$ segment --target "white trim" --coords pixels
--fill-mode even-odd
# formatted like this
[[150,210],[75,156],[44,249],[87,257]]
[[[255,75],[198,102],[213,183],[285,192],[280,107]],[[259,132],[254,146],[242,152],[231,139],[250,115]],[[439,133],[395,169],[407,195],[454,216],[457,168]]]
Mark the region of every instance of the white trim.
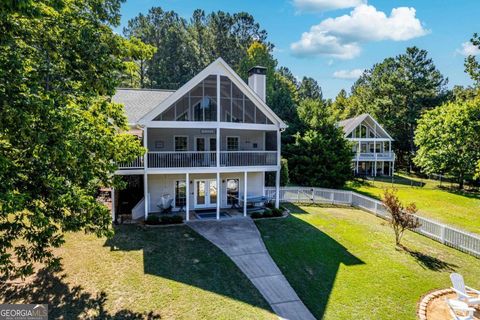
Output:
[[259,130],[274,131],[278,130],[278,126],[270,124],[239,123],[233,122],[209,122],[187,121],[183,122],[167,121],[150,121],[145,124],[146,127],[151,128],[183,128],[206,129],[213,129],[217,128],[224,129],[254,130]]
[[[224,147],[226,147],[226,151],[231,152],[240,151],[240,136],[226,136],[225,139],[226,146]],[[237,150],[229,150],[228,147],[228,138],[237,138],[238,140],[238,146]]]
[[[173,143],[174,151],[172,152],[176,152],[189,151],[189,136],[187,135],[174,135],[173,138]],[[176,141],[175,141],[177,137],[182,137],[186,138],[187,142],[187,145],[185,150],[176,150]]]
[[270,165],[271,166],[242,166],[218,167],[199,167],[177,168],[150,168],[145,171],[145,174],[174,174],[197,173],[214,173],[218,172],[222,173],[241,172],[245,171],[250,172],[275,171],[279,169],[279,167]]
[[[263,111],[268,118],[280,128],[286,128],[287,126],[265,103],[231,68],[222,58],[218,58],[190,80],[184,85],[165,99],[149,112],[140,119],[137,123],[144,124],[152,120],[168,108],[174,103],[207,77],[211,75],[217,75],[217,79],[219,75],[227,76],[259,109]],[[221,85],[217,80],[217,89]],[[217,100],[217,108],[220,108],[220,104]]]

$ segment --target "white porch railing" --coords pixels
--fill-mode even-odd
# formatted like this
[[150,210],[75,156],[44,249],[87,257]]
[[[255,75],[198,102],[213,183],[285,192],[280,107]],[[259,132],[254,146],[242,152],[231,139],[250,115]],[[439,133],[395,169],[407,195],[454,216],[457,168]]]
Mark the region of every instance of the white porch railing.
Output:
[[[352,191],[320,188],[298,187],[281,187],[279,195],[281,202],[304,203],[321,203],[342,204],[360,208],[366,211],[384,219],[389,220],[390,216],[382,202],[377,200]],[[414,231],[427,237],[459,250],[480,258],[480,236],[475,234],[452,227],[433,220],[416,215],[421,225],[421,226]],[[265,188],[266,196],[273,198],[275,197],[275,188]]]
[[119,163],[118,165],[119,169],[143,169],[144,165],[144,157],[142,156],[140,156],[133,161],[129,163]]
[[270,166],[277,165],[277,151],[221,151],[220,159],[221,159],[220,165],[224,167],[227,166]]
[[204,151],[203,152],[197,151],[178,151],[174,152],[148,152],[148,168],[173,168],[196,167],[216,167],[216,152]]

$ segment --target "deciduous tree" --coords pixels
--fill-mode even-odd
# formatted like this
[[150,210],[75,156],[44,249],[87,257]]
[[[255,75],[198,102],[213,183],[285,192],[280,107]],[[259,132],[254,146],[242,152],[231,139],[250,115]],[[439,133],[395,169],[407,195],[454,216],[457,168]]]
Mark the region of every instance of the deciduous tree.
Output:
[[465,179],[472,179],[475,173],[476,165],[480,159],[480,99],[455,102],[448,103],[427,112],[419,120],[418,127],[415,133],[415,142],[418,147],[417,155],[414,159],[415,163],[427,174],[439,173],[453,176],[457,178],[460,188],[463,188],[463,183]]
[[120,0],[97,0],[75,1],[58,0],[54,1],[6,1],[0,5],[0,225],[0,278],[23,276],[33,272],[35,263],[45,263],[51,266],[58,265],[59,261],[50,250],[64,243],[64,232],[82,230],[100,235],[111,235],[111,218],[109,210],[95,199],[99,187],[121,186],[114,174],[118,162],[132,161],[144,151],[137,139],[119,131],[127,129],[127,123],[122,106],[110,101],[124,67],[123,62],[126,57],[125,40],[113,32],[110,26],[119,23]]
[[391,217],[390,222],[395,234],[395,242],[397,246],[401,246],[401,241],[405,231],[409,229],[412,230],[421,226],[418,220],[414,215],[417,211],[416,205],[414,203],[410,203],[406,208],[401,203],[396,193],[396,189],[386,189],[383,194],[382,201],[385,206]]

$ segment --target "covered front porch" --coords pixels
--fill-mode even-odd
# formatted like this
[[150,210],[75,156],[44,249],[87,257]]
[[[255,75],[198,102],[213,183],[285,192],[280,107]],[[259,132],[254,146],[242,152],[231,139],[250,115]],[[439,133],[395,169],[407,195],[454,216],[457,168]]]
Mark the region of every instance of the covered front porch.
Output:
[[[248,171],[236,172],[222,172],[200,173],[196,172],[178,173],[150,173],[142,175],[138,181],[143,183],[144,195],[137,203],[130,203],[131,211],[131,220],[144,220],[150,215],[182,215],[185,221],[208,219],[218,219],[244,217],[253,212],[262,210],[268,202],[278,207],[278,199],[267,197],[265,193],[265,171]],[[124,203],[126,199],[118,199],[120,196],[124,198],[130,193],[127,189],[117,193],[117,203]]]

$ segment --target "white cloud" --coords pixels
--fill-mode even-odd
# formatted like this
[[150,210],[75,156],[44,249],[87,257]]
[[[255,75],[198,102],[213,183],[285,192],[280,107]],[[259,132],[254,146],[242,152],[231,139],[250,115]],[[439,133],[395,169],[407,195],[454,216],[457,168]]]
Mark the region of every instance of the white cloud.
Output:
[[320,24],[312,26],[309,31],[303,33],[300,40],[291,44],[291,48],[294,54],[299,56],[314,55],[325,55],[341,59],[351,59],[359,55],[361,51],[360,44],[365,42],[390,40],[395,41],[403,41],[423,36],[429,33],[422,25],[421,21],[415,17],[417,11],[413,8],[401,7],[392,9],[389,16],[370,5],[362,4],[353,9],[349,14],[334,18],[330,18],[323,20]]
[[324,11],[340,9],[356,7],[357,6],[366,3],[366,0],[293,0],[293,4],[298,11],[299,12],[320,12]]
[[346,79],[350,80],[352,79],[356,79],[360,77],[364,71],[364,69],[353,69],[351,70],[339,70],[334,72],[333,75],[336,78],[342,79]]
[[461,44],[462,48],[461,49],[457,49],[457,53],[459,53],[465,56],[474,55],[479,55],[480,53],[480,49],[469,41],[470,42],[465,42]]

